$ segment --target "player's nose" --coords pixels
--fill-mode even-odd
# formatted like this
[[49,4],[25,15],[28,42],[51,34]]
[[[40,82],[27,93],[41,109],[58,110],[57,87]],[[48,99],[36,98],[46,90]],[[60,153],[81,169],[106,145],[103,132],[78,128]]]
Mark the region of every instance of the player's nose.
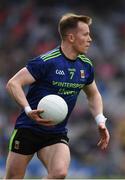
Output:
[[88,42],[92,42],[92,39],[90,35],[88,38]]

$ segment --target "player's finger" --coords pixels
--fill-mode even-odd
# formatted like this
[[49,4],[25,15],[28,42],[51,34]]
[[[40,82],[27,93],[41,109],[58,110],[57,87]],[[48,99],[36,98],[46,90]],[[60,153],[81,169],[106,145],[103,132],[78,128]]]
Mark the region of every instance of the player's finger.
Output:
[[44,122],[46,121],[43,121],[39,122],[39,124],[47,126],[53,126],[56,125],[52,122],[50,121]]
[[97,145],[97,146],[101,146],[103,144],[102,140],[100,140]]
[[104,140],[100,140],[97,145],[98,146],[102,149],[102,150],[107,148],[108,144],[109,143]]
[[37,110],[38,113],[40,113],[44,112],[44,110]]
[[37,121],[38,123],[48,125],[54,125],[54,123],[50,118],[49,120],[47,119],[38,118]]
[[107,143],[103,143],[101,146],[102,151],[103,150],[106,149],[108,144]]
[[39,117],[38,119],[37,117],[37,121],[43,123],[51,123],[53,121],[49,120],[43,119]]

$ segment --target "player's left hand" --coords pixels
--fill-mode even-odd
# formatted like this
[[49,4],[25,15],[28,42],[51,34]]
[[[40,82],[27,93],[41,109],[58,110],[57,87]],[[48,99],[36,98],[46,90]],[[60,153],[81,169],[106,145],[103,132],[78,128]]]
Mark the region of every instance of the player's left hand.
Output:
[[98,127],[101,138],[98,144],[97,144],[102,150],[106,149],[109,143],[109,141],[110,137],[109,132],[104,123],[101,123]]

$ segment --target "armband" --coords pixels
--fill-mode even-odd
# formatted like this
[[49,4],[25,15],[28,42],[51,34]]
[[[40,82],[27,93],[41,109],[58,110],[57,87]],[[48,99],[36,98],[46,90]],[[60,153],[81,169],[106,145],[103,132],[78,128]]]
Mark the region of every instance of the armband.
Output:
[[95,118],[95,120],[97,124],[98,125],[102,123],[104,123],[104,125],[107,119],[101,112],[100,114],[98,114]]
[[24,109],[25,112],[28,116],[28,113],[32,111],[31,107],[30,106],[26,106]]

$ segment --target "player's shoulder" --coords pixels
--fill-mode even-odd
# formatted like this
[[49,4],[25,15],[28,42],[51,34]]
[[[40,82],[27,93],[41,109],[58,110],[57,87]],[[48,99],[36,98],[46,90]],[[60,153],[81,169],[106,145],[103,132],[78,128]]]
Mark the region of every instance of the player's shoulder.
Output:
[[58,63],[58,61],[55,60],[58,59],[58,58],[62,59],[60,58],[62,55],[60,51],[59,47],[58,47],[54,49],[45,53],[46,54],[41,54],[33,58],[28,60],[28,64],[31,65],[37,65],[37,66],[41,65],[39,66],[43,65],[48,67],[48,65],[54,65],[52,64],[56,62],[55,61]]
[[79,56],[78,54],[78,58],[83,62],[86,64],[88,64],[92,66],[93,66],[92,61],[91,62],[90,58],[86,57],[84,54],[80,54]]
[[49,51],[44,54],[40,55],[39,57],[42,61],[47,62],[53,59],[55,59],[61,56],[62,55],[60,51],[59,47],[54,48],[53,50]]

